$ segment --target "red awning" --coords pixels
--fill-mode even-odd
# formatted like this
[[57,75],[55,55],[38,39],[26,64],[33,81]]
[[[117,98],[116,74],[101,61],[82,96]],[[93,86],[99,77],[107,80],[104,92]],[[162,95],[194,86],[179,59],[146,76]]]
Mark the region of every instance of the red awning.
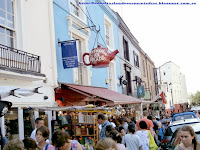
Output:
[[70,88],[71,90],[78,91],[81,93],[86,94],[90,94],[94,96],[98,96],[98,97],[103,99],[105,100],[112,101],[115,105],[120,104],[139,104],[143,102],[139,99],[135,98],[131,96],[126,96],[128,95],[123,94],[110,90],[106,88],[99,87],[87,86],[79,85],[69,84],[65,84],[61,83],[61,84],[66,86]]

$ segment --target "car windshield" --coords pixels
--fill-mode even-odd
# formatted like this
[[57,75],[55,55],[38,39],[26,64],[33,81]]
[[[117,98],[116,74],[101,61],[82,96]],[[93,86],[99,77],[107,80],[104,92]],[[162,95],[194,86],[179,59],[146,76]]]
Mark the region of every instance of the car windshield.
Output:
[[[172,136],[173,134],[176,130],[176,129],[185,125],[194,126],[200,126],[200,124],[198,123],[188,123],[190,124],[185,123],[187,124],[182,124],[173,126],[169,126],[166,131],[165,136]],[[198,133],[199,135],[200,136],[200,132]],[[199,138],[200,141],[200,137]]]
[[183,120],[187,119],[191,119],[195,117],[194,116],[193,114],[189,114],[185,115],[177,116],[174,118],[174,121]]

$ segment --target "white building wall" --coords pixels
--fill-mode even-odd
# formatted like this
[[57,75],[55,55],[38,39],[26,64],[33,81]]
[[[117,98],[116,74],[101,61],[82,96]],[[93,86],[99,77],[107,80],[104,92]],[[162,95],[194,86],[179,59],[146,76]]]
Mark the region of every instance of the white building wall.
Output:
[[[15,22],[15,48],[26,52],[40,56],[41,64],[41,73],[47,77],[40,77],[28,74],[24,75],[17,73],[2,71],[0,69],[0,86],[5,86],[21,88],[33,88],[37,87],[42,86],[39,90],[42,94],[34,94],[33,96],[25,97],[18,99],[14,97],[9,97],[5,99],[13,102],[13,106],[53,106],[55,99],[54,92],[54,88],[57,87],[57,76],[55,42],[54,30],[53,11],[53,5],[51,0],[43,1],[35,0],[33,1],[22,0],[18,1],[14,1],[15,19],[14,24]],[[44,96],[48,96],[48,100],[44,100]]]
[[[12,107],[18,108],[18,114],[21,116],[18,116],[19,136],[21,140],[24,138],[23,111],[22,112],[23,107],[35,107],[54,106],[58,106],[55,102],[54,90],[57,86],[57,71],[56,60],[55,37],[54,31],[53,8],[53,4],[52,0],[14,0],[14,32],[15,39],[14,43],[14,48],[33,54],[40,56],[41,64],[41,74],[45,74],[45,77],[39,76],[34,75],[29,73],[25,74],[4,70],[0,70],[0,85],[1,91],[3,87],[11,88],[16,87],[14,88],[32,89],[38,87],[41,94],[34,94],[30,96],[24,96],[16,95],[21,98],[11,96],[1,99],[12,102],[13,106]],[[1,124],[4,124],[4,120],[1,119]],[[44,95],[48,97],[47,99],[44,99]],[[4,133],[4,126],[1,126]],[[52,116],[48,116],[49,120],[50,120]],[[48,124],[49,128],[51,128],[51,124]]]
[[[187,101],[187,92],[186,83],[184,75],[182,75],[180,71],[180,67],[175,64],[172,62],[168,62],[166,63],[160,67],[159,68],[160,71],[158,71],[159,83],[160,85],[161,83],[161,90],[163,91],[165,90],[162,85],[166,85],[167,89],[166,93],[165,91],[167,101],[166,108],[166,109],[170,109],[172,105],[172,98],[174,103],[175,104],[186,103]],[[160,79],[161,77],[161,81],[160,83]],[[171,86],[170,84],[171,82]]]
[[[140,55],[139,50],[137,48],[129,39],[123,32],[120,28],[118,28],[119,38],[119,49],[120,57],[123,58],[124,58],[124,50],[123,41],[123,37],[128,41],[129,51],[129,62],[131,66],[131,80],[134,80],[135,78],[135,76],[137,76],[141,78],[141,71],[140,66],[141,68]],[[123,61],[121,58],[120,62],[121,74],[122,75],[124,76],[123,79],[125,79],[124,64],[126,63],[126,62],[125,58]],[[134,62],[133,50],[138,56],[139,58],[139,68],[135,67]],[[134,97],[137,97],[137,91],[136,82],[132,82],[132,92]],[[123,87],[125,86],[123,85],[122,85]]]

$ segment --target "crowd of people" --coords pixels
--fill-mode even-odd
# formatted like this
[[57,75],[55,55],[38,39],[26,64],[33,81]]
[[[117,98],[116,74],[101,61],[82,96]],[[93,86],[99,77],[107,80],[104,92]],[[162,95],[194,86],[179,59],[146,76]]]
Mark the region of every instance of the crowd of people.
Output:
[[[158,117],[150,115],[148,111],[143,111],[143,118],[136,122],[135,119],[129,116],[125,116],[108,118],[103,114],[98,114],[97,119],[100,129],[99,136],[99,140],[97,144],[94,148],[96,150],[153,150],[157,150],[163,138],[163,134],[165,131],[170,121],[170,115],[165,115],[160,121]],[[67,132],[60,130],[55,131],[52,136],[51,143],[49,140],[49,130],[44,124],[44,120],[38,117],[35,121],[36,129],[34,129],[30,137],[26,137],[24,140],[14,139],[10,141],[4,146],[3,150],[57,150],[84,150],[84,148],[78,141],[74,140],[70,140]],[[197,137],[192,127],[188,126],[183,126],[180,130],[178,136],[177,145],[175,150],[199,150],[200,146],[197,140]]]

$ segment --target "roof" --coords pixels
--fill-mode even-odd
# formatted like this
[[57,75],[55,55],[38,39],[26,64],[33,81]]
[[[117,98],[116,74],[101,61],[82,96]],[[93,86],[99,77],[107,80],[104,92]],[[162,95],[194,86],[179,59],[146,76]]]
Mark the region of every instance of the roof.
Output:
[[60,83],[66,86],[72,90],[81,92],[85,94],[93,94],[91,95],[96,96],[105,100],[111,101],[112,102],[116,105],[121,104],[140,104],[143,102],[139,99],[135,98],[131,96],[126,96],[128,95],[123,94],[110,90],[106,88],[99,87],[87,86],[71,84],[68,84]]

